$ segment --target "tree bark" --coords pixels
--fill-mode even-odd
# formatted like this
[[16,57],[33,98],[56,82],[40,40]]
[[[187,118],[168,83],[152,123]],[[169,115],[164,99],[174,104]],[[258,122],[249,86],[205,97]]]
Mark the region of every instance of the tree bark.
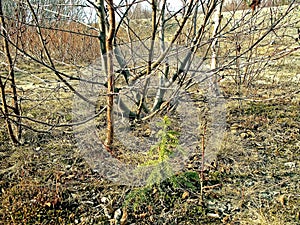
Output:
[[219,5],[216,6],[215,11],[213,16],[213,20],[214,24],[212,37],[214,38],[212,42],[211,48],[212,52],[211,69],[213,70],[217,68],[217,64],[218,46],[218,38],[216,37],[218,33],[221,23],[221,12],[223,1],[224,0],[221,0],[219,4]]
[[[13,59],[10,52],[7,32],[7,28],[3,13],[3,10],[2,1],[0,1],[0,21],[1,35],[3,36],[3,40],[4,52],[7,60],[8,66],[8,76],[3,83],[1,76],[0,79],[1,96],[2,106],[2,112],[4,115],[8,132],[11,140],[14,144],[20,144],[19,140],[21,137],[22,132],[21,121],[21,116],[20,109],[18,101],[18,97],[15,80],[14,66]],[[9,116],[9,106],[7,102],[6,96],[6,92],[5,87],[7,83],[7,81],[9,81],[11,86],[12,98],[12,107],[13,111],[17,118],[17,132],[15,133],[10,119]]]
[[105,19],[104,0],[97,0],[96,4],[98,12],[98,17],[99,31],[99,35],[100,47],[102,58],[103,63],[105,72],[107,73],[107,60],[106,55],[107,51],[106,40],[107,33],[106,32],[106,27],[107,27]]
[[113,116],[114,96],[114,75],[113,54],[113,42],[115,35],[115,29],[116,25],[115,16],[115,10],[113,4],[113,0],[107,0],[107,5],[109,16],[109,28],[108,35],[106,41],[106,45],[107,53],[106,51],[107,61],[107,114],[107,126],[106,139],[105,144],[109,150],[111,150],[113,142],[114,132],[114,120]]

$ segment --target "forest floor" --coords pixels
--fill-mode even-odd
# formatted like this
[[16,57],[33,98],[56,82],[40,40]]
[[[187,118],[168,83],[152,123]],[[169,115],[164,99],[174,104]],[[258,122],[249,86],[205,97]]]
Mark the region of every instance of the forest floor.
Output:
[[[248,87],[242,87],[239,96],[236,92],[236,85],[229,79],[221,83],[222,92],[226,99],[227,125],[222,146],[215,162],[206,167],[202,183],[200,178],[201,170],[201,150],[190,157],[184,169],[179,173],[159,184],[140,188],[118,185],[109,181],[91,169],[76,147],[76,142],[71,130],[63,129],[46,134],[32,132],[24,133],[25,143],[18,147],[10,145],[2,124],[0,140],[0,224],[113,224],[114,215],[121,214],[121,224],[228,224],[293,225],[300,224],[300,172],[299,168],[300,150],[300,95],[299,91],[300,77],[299,71],[293,74],[276,79],[266,78],[252,84]],[[71,120],[64,116],[65,123]],[[50,109],[45,107],[45,115]],[[38,112],[31,110],[32,116]],[[56,111],[55,107],[49,111]]]

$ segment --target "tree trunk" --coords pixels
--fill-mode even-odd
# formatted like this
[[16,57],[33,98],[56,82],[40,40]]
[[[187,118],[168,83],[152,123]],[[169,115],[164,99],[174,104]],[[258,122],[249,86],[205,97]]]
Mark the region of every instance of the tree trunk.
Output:
[[116,24],[115,17],[115,10],[113,4],[113,0],[109,0],[107,1],[107,5],[109,16],[109,28],[108,35],[106,40],[107,58],[107,128],[105,146],[106,144],[107,148],[111,150],[113,142],[114,130],[113,110],[114,92],[114,75],[113,54],[113,42],[115,34],[115,28]]
[[212,52],[211,69],[214,70],[217,68],[218,45],[218,38],[216,37],[218,34],[219,29],[221,24],[221,12],[223,1],[224,0],[221,0],[219,4],[220,5],[217,5],[213,16],[213,20],[214,24],[212,37],[214,38],[211,47]]
[[104,4],[104,0],[97,0],[96,4],[98,8],[98,15],[99,33],[100,48],[101,52],[104,69],[107,74],[107,60],[106,55],[107,51],[106,40],[106,25],[105,16]]
[[[8,74],[7,78],[4,79],[4,83],[2,80],[2,76],[1,78],[0,76],[1,99],[2,103],[2,113],[4,116],[6,123],[7,128],[11,141],[15,144],[19,144],[19,140],[21,139],[22,129],[21,124],[20,109],[18,101],[18,96],[16,87],[14,69],[14,65],[12,57],[10,52],[7,32],[7,28],[3,14],[2,1],[0,0],[0,13],[1,35],[3,36],[3,40],[4,52],[7,60],[8,68]],[[10,82],[11,89],[12,95],[12,106],[10,107],[7,102],[6,96],[6,92],[5,87],[8,81]],[[16,118],[17,126],[17,132],[15,133],[10,119],[9,116],[9,108],[12,108],[13,112],[15,115],[17,119]]]

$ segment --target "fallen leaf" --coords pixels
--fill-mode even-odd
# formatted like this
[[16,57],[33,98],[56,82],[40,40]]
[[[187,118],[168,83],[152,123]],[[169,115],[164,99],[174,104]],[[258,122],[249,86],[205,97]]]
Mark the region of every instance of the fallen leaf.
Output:
[[51,207],[51,203],[50,202],[46,202],[45,205],[46,206]]
[[189,192],[188,191],[184,191],[184,193],[182,195],[182,199],[185,199],[189,197]]

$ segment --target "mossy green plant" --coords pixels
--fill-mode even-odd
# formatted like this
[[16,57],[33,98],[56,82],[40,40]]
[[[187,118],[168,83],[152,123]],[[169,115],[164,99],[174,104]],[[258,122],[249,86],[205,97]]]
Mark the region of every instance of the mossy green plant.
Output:
[[148,155],[152,157],[154,156],[157,159],[151,160],[149,160],[143,164],[148,165],[156,165],[163,162],[167,161],[172,154],[174,153],[174,148],[175,150],[178,146],[179,142],[178,135],[180,134],[176,131],[170,129],[171,124],[171,120],[168,116],[164,116],[164,117],[161,122],[160,121],[157,125],[161,128],[157,134],[157,138],[159,139],[158,143],[151,147],[150,152],[149,150]]
[[[143,167],[148,166],[153,167],[153,169],[149,175],[145,186],[134,190],[130,192],[126,198],[125,205],[131,202],[135,211],[141,204],[146,202],[146,197],[155,184],[159,185],[163,181],[174,174],[171,163],[169,162],[170,158],[179,147],[179,133],[171,129],[171,121],[168,116],[164,116],[162,120],[157,124],[160,129],[157,134],[158,142],[150,148],[147,154],[147,160],[138,167],[137,171]],[[171,180],[174,181],[174,179]]]
[[170,160],[175,151],[180,151],[180,153],[184,154],[183,150],[180,149],[179,144],[179,132],[172,130],[172,124],[170,118],[165,115],[162,120],[157,125],[161,128],[157,134],[158,142],[154,145],[151,148],[147,154],[147,160],[139,166],[149,166],[153,168],[148,178],[145,186],[134,189],[126,196],[124,203],[126,207],[130,205],[134,211],[137,211],[145,206],[151,205],[151,200],[153,203],[153,198],[158,198],[162,201],[166,201],[172,204],[179,200],[181,202],[181,195],[176,196],[172,196],[167,193],[163,187],[167,186],[173,190],[180,189],[195,191],[199,185],[200,181],[199,174],[193,171],[188,171],[181,173],[175,175]]
[[171,163],[169,162],[170,158],[176,151],[184,152],[180,150],[179,143],[179,132],[175,131],[171,129],[171,120],[168,116],[164,116],[161,122],[156,125],[161,128],[157,134],[158,142],[153,146],[152,146],[147,154],[150,159],[145,161],[141,166],[153,166],[153,169],[149,176],[147,180],[147,185],[150,186],[155,183],[161,183],[164,179],[173,175],[173,169]]

